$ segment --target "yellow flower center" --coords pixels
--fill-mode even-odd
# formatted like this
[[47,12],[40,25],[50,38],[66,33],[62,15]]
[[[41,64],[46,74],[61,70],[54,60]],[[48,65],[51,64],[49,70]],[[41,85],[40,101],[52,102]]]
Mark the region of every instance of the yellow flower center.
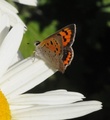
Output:
[[11,112],[9,108],[9,104],[8,104],[7,100],[1,90],[0,92],[0,120],[11,120]]

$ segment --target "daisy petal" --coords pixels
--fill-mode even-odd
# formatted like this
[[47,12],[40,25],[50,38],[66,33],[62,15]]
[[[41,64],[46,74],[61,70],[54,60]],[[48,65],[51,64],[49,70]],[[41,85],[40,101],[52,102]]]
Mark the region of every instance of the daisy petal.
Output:
[[15,115],[15,119],[26,120],[35,120],[36,118],[40,120],[56,120],[69,119],[73,118],[80,117],[93,112],[98,110],[102,109],[102,107],[101,102],[95,101],[88,101],[86,102],[80,102],[72,104],[51,106],[45,106],[37,107],[37,106],[26,109],[14,111],[13,114],[14,117]]
[[72,103],[77,101],[81,101],[84,97],[82,94],[74,92],[69,92],[65,90],[57,90],[53,91],[47,92],[40,94],[26,94],[20,95],[14,99],[10,100],[11,99],[7,100],[10,102],[11,105],[11,103],[19,105],[18,104],[26,105],[28,104],[33,105],[37,104],[38,105],[52,105],[61,104],[59,105],[63,104],[67,104]]
[[2,42],[7,34],[8,34],[10,26],[9,24],[9,20],[8,16],[4,14],[5,15],[1,15],[0,20],[0,24],[1,22],[0,27],[0,46]]
[[[50,76],[55,73],[56,70],[53,70],[46,65],[45,62],[40,59],[37,59],[37,57],[35,62],[34,60],[34,63],[32,58],[29,58],[25,59],[25,60],[18,63],[9,69],[7,73],[2,77],[1,85],[0,87],[4,93],[5,94],[8,96],[9,95],[10,97],[15,96],[19,94],[23,93],[29,90],[37,85],[42,82]],[[8,78],[8,82],[7,80]],[[3,80],[3,84],[2,82]]]
[[23,4],[27,5],[36,6],[37,2],[37,0],[13,0],[13,1]]
[[9,66],[13,58],[17,52],[21,42],[23,35],[24,30],[22,29],[24,29],[22,25],[20,24],[18,24],[13,27],[5,38],[3,42],[2,43],[1,47],[0,48],[0,77],[3,75]]
[[16,13],[18,13],[18,11],[11,5],[7,2],[2,0],[1,2],[0,0],[0,10],[1,14],[7,14],[9,18],[10,25],[13,26],[18,23],[19,23],[24,26],[24,30],[26,30],[26,26],[19,17]]
[[[7,9],[8,9],[14,12],[14,13],[18,13],[18,10],[10,4],[4,0],[1,1],[1,0],[0,1],[0,8]],[[5,6],[5,7],[4,8],[4,6]]]
[[23,56],[21,54],[19,50],[14,57],[12,61],[10,66],[16,63],[16,62],[20,62],[18,61],[23,60]]

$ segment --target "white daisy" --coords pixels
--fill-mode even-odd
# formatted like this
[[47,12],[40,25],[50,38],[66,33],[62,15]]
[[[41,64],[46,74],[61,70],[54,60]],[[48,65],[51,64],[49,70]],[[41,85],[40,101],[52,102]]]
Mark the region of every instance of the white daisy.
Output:
[[[59,90],[51,91],[40,94],[22,94],[25,92],[29,90],[42,82],[47,78],[56,72],[56,70],[49,68],[43,61],[36,58],[34,62],[32,58],[30,57],[19,62],[13,65],[12,63],[13,59],[16,55],[22,39],[23,35],[24,29],[22,25],[18,23],[9,31],[9,20],[8,18],[5,14],[2,19],[3,24],[1,24],[0,28],[2,28],[0,34],[0,81],[0,120],[37,120],[59,120],[73,118],[79,117],[90,113],[101,109],[102,107],[101,102],[97,101],[88,101],[84,102],[81,100],[85,97],[82,94],[74,92],[69,92],[65,90]],[[12,65],[13,66],[9,67],[11,65]]]
[[36,58],[36,60],[33,64],[31,57],[27,59],[23,60],[10,68],[8,70],[5,74],[1,79],[2,81],[0,85],[1,90],[8,102],[9,107],[11,112],[10,111],[11,115],[10,115],[12,119],[21,120],[31,120],[29,119],[36,120],[36,119],[43,120],[54,120],[74,118],[79,117],[98,110],[101,109],[101,103],[97,101],[81,102],[76,103],[74,102],[81,101],[84,97],[82,94],[73,92],[68,92],[65,90],[60,90],[52,91],[40,94],[22,94],[40,83],[54,73],[54,71],[50,69],[46,66],[44,62]]

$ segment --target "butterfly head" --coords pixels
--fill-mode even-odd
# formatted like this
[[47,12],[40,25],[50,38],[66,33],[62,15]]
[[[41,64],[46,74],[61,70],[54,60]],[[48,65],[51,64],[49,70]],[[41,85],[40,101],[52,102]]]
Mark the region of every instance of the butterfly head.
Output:
[[34,45],[36,46],[40,44],[40,41],[35,41]]

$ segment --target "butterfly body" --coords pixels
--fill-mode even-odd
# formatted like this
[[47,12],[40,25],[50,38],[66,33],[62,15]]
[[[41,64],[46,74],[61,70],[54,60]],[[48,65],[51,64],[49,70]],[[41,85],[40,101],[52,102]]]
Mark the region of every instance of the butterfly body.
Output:
[[42,59],[49,65],[55,68],[56,70],[57,68],[60,72],[64,73],[64,72],[68,65],[70,65],[71,62],[73,58],[74,54],[72,47],[71,47],[73,43],[75,38],[76,28],[75,24],[70,24],[72,25],[69,25],[61,29],[54,34],[50,36],[41,42],[39,43],[35,43],[36,48],[35,52],[35,56],[39,56]]

